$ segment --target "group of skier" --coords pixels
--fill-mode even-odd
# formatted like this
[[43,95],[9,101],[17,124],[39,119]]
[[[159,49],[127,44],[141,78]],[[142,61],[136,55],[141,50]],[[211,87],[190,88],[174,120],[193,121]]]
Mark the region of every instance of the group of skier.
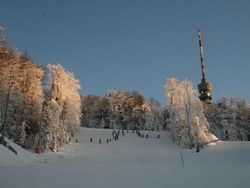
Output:
[[[119,140],[119,137],[121,133],[123,137],[125,134],[124,130],[120,131],[121,130],[113,130],[112,132],[112,139],[110,138],[107,138],[106,141],[107,144],[112,141],[113,140],[111,139],[115,140],[115,141]],[[100,144],[102,143],[102,139],[100,137],[98,140],[99,145]],[[93,138],[91,136],[90,141],[91,144],[93,142]],[[128,129],[127,132],[128,134]]]
[[[111,138],[107,138],[106,141],[107,144],[113,140],[115,141],[119,140],[119,137],[120,135],[125,136],[125,131],[123,130],[119,130],[119,129],[117,130],[113,130],[112,133],[112,140]],[[149,134],[146,134],[142,133],[138,130],[132,130],[132,132],[137,134],[140,137],[145,138],[149,138]],[[102,139],[100,137],[98,140],[99,145],[100,144],[102,143]],[[93,142],[93,138],[91,136],[90,140],[91,144]],[[160,139],[160,134],[159,135],[158,133],[157,138]],[[127,128],[126,132],[129,133],[129,131]]]
[[[145,138],[149,138],[149,135],[148,134],[144,135],[144,133],[142,133],[138,130],[136,130],[136,134],[140,137]],[[157,138],[160,139],[160,134],[159,135],[158,133]]]

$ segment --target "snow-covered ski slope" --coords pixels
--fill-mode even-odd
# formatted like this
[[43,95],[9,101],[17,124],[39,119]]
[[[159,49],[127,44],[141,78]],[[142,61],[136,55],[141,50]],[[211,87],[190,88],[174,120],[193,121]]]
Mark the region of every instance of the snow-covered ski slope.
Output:
[[36,163],[38,162],[40,158],[33,153],[25,150],[18,145],[5,138],[5,139],[7,142],[9,144],[17,151],[18,155],[15,154],[7,148],[0,144],[0,169],[1,167],[2,166],[14,166],[27,165],[32,163]]
[[[46,153],[39,156],[35,155],[34,156],[38,162],[32,161],[29,164],[20,162],[23,166],[9,166],[11,158],[6,158],[0,161],[0,188],[15,188],[13,187],[25,188],[29,187],[36,188],[60,188],[78,187],[87,188],[110,188],[114,187],[121,188],[171,188],[182,187],[189,188],[199,187],[203,188],[220,187],[232,188],[249,187],[250,183],[250,142],[218,142],[205,148],[199,153],[189,150],[179,149],[172,141],[168,132],[160,132],[160,139],[157,139],[158,132],[144,132],[144,135],[148,134],[150,138],[140,138],[135,134],[130,131],[127,135],[126,131],[124,136],[120,135],[119,140],[107,144],[105,140],[112,137],[112,130],[94,129],[81,128],[70,144],[64,146],[58,154]],[[6,150],[0,147],[0,160]],[[92,136],[93,143],[89,143]],[[103,140],[99,145],[99,138]],[[24,155],[20,154],[21,159]],[[77,137],[78,143],[75,142]]]

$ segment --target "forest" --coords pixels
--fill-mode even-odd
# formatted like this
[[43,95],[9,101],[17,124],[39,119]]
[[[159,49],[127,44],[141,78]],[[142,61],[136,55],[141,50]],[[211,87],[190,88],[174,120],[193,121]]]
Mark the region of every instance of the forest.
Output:
[[[60,145],[68,142],[76,126],[79,126],[80,121],[79,117],[81,112],[80,108],[81,104],[80,95],[78,91],[80,87],[79,81],[75,79],[74,75],[65,70],[60,64],[43,66],[39,65],[30,59],[27,54],[20,54],[3,36],[0,42],[0,83],[0,111],[1,133],[21,146],[28,149],[39,147],[45,150],[57,151]],[[4,138],[2,135],[2,143]]]

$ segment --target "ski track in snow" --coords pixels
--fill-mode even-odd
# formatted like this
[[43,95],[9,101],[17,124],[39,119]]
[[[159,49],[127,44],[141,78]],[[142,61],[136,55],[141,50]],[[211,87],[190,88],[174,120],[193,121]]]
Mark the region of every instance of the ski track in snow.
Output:
[[[244,187],[249,187],[250,179],[250,142],[218,142],[205,148],[199,153],[191,150],[181,149],[172,142],[168,132],[160,132],[161,138],[157,139],[158,132],[147,132],[150,138],[139,138],[136,134],[131,131],[123,137],[120,133],[119,141],[113,141],[107,144],[106,139],[111,137],[112,130],[79,128],[80,130],[70,144],[66,145],[57,153],[46,153],[39,155],[18,148],[19,156],[15,155],[1,146],[0,149],[0,188],[12,188],[16,187],[23,188],[60,188],[78,187],[91,188],[108,188],[112,187],[125,188],[151,188],[182,187],[189,188],[200,187],[204,188],[219,187],[235,188]],[[97,143],[100,137],[102,140],[102,144]],[[184,164],[183,166],[180,154],[182,154]],[[91,136],[94,142],[90,143]],[[77,137],[78,143],[74,142]]]

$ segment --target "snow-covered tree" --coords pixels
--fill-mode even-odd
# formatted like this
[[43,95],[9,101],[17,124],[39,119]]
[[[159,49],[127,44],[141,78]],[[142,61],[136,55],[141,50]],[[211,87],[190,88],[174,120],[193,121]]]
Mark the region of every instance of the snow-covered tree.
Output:
[[86,127],[101,128],[99,127],[105,128],[109,128],[110,122],[109,123],[110,117],[110,106],[108,98],[105,96],[99,97],[101,96],[95,96],[90,95],[86,96],[82,96],[82,109],[81,126]]
[[26,126],[27,138],[25,143],[25,147],[30,148],[34,143],[34,139],[33,137],[39,132],[41,128],[40,125],[42,109],[42,104],[44,99],[43,96],[43,92],[42,83],[44,76],[44,71],[42,67],[37,65],[32,62],[28,56],[21,56],[20,59],[22,65],[21,70],[22,68],[22,75],[23,79],[21,83],[21,92],[23,96],[22,112],[19,114],[22,114],[24,119],[23,120],[22,124]]
[[163,128],[164,123],[163,110],[161,107],[160,103],[156,100],[152,98],[151,98],[147,101],[146,102],[148,107],[146,111],[146,117],[145,128],[148,130],[162,130]]
[[244,99],[233,97],[224,96],[215,103],[215,104],[207,106],[205,109],[205,114],[210,124],[210,131],[214,134],[219,138],[223,140],[250,140],[250,106]]
[[216,136],[215,136],[208,131],[209,125],[203,112],[203,106],[201,102],[196,95],[196,91],[188,80],[181,82],[174,78],[172,78],[167,80],[165,87],[165,92],[167,100],[167,104],[169,108],[169,112],[170,124],[169,128],[173,135],[175,141],[182,146],[187,147],[193,146],[196,144],[205,144],[217,140]]
[[78,91],[80,88],[80,84],[78,80],[76,80],[73,74],[65,70],[61,65],[57,64],[58,65],[48,65],[49,77],[49,82],[46,100],[44,103],[43,114],[43,134],[39,137],[47,140],[39,142],[45,144],[45,148],[50,150],[57,151],[59,146],[64,142],[68,142],[71,135],[74,131],[76,126],[77,128],[80,124],[81,106],[81,101],[80,96]]
[[[48,65],[49,82],[44,91],[42,86],[42,82],[44,78],[45,69],[39,66],[32,61],[27,54],[21,55],[9,44],[8,40],[0,34],[0,91],[0,132],[20,145],[27,148],[31,148],[39,146],[56,150],[60,144],[68,141],[76,126],[79,126],[80,122],[80,107],[81,103],[78,91],[80,87],[79,81],[75,79],[73,74],[65,70],[59,65]],[[45,90],[45,99],[43,94]]]
[[39,128],[38,123],[40,121],[41,107],[42,102],[43,98],[42,93],[41,81],[43,77],[43,69],[31,61],[30,57],[23,55],[21,55],[15,51],[11,50],[10,51],[11,47],[6,47],[6,42],[0,49],[0,79],[1,83],[0,88],[0,111],[1,127],[8,137],[20,145],[30,148],[32,144],[32,140],[33,136]]
[[111,109],[111,113],[110,122],[112,127],[126,129],[131,129],[135,128],[142,129],[144,128],[145,120],[145,113],[143,109],[144,100],[143,96],[136,91],[129,92],[125,92],[116,90],[111,90],[107,95],[109,99]]
[[[146,118],[149,117],[150,109],[152,108],[153,117],[152,121],[156,121],[155,123],[151,121],[152,127],[154,123],[155,129],[161,128],[162,123],[157,121],[160,120],[162,115],[160,106],[158,102],[152,100],[146,101],[140,93],[136,91],[130,91],[110,90],[106,96],[93,96],[91,95],[82,97],[82,112],[81,125],[86,127],[103,128],[133,129],[144,129],[145,127]],[[148,123],[149,126],[149,120]]]

